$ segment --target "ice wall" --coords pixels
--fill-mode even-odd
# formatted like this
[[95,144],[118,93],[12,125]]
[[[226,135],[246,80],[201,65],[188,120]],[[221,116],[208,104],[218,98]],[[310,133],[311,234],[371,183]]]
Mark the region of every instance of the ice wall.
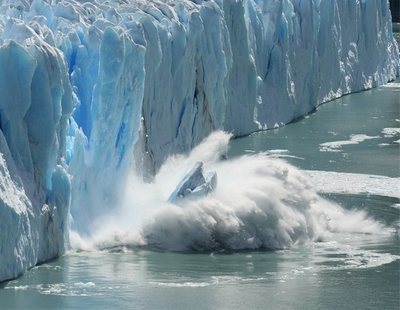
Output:
[[[2,179],[0,215],[2,231],[9,232],[0,239],[0,280],[14,276],[34,264],[62,252],[71,189],[71,209],[73,229],[89,234],[91,228],[96,226],[96,218],[109,212],[118,204],[119,190],[133,166],[146,177],[151,177],[169,155],[190,150],[212,131],[223,128],[237,136],[282,125],[314,109],[317,105],[345,94],[377,86],[395,78],[399,70],[398,48],[393,39],[388,1],[374,0],[329,1],[267,0],[217,0],[211,1],[195,0],[100,0],[88,2],[76,0],[0,0],[0,127],[2,135]],[[71,185],[65,169],[72,178]]]
[[28,25],[16,19],[7,19],[3,17],[0,24],[0,232],[0,280],[13,278],[30,267],[63,253],[67,244],[67,221],[69,212],[70,182],[64,166],[63,157],[65,153],[65,133],[66,123],[72,111],[72,93],[67,72],[67,67],[62,54],[50,39],[46,42],[45,37],[35,32],[36,24],[34,20]]
[[[272,128],[283,125],[315,108],[319,104],[352,92],[374,87],[394,78],[398,70],[397,48],[392,38],[389,7],[387,1],[285,1],[197,1],[202,4],[193,8],[187,5],[182,9],[160,6],[150,17],[152,30],[144,31],[151,53],[146,54],[147,69],[143,109],[145,131],[148,136],[146,143],[148,153],[156,169],[170,153],[186,151],[194,146],[213,129],[220,128],[231,131],[237,136],[244,135],[256,130]],[[176,18],[170,11],[177,14]]]
[[[398,49],[392,36],[388,1],[371,0],[367,1],[225,1],[129,1],[125,2],[103,1],[79,5],[71,0],[48,7],[48,14],[53,14],[50,26],[56,29],[58,45],[68,60],[71,80],[77,99],[69,141],[77,139],[71,154],[70,174],[74,175],[72,211],[75,226],[80,230],[88,230],[88,218],[93,218],[93,213],[106,213],[119,197],[118,190],[133,162],[145,176],[152,176],[169,155],[189,151],[213,130],[222,129],[232,132],[237,136],[282,125],[309,112],[320,104],[348,93],[374,87],[395,78],[399,69]],[[113,76],[113,82],[107,84],[107,92],[101,91],[107,76]],[[108,73],[104,63],[115,69]],[[82,128],[77,135],[75,128]]]

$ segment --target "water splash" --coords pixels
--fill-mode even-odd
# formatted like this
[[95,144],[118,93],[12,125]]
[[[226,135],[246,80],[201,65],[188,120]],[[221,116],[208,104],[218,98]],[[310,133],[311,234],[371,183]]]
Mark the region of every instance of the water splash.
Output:
[[[378,233],[387,232],[383,225],[368,217],[366,213],[361,211],[347,211],[336,204],[320,197],[309,181],[308,177],[299,170],[281,159],[270,157],[265,154],[254,154],[226,160],[226,156],[230,135],[223,132],[215,132],[189,154],[173,156],[166,161],[152,183],[145,183],[133,174],[128,182],[124,191],[124,203],[108,216],[98,219],[91,237],[84,240],[74,233],[71,237],[73,247],[84,249],[109,248],[121,245],[144,246],[175,251],[198,251],[264,249],[283,249],[304,241],[329,240],[331,234],[336,232],[355,233]],[[177,205],[166,202],[168,197],[185,174],[198,161],[203,161],[205,169],[216,171],[218,178],[217,189],[203,198],[189,199]]]

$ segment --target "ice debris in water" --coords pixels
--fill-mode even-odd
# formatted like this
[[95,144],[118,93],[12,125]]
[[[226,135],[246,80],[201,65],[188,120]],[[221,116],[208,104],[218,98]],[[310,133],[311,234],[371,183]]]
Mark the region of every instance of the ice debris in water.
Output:
[[217,175],[215,171],[209,172],[204,174],[203,169],[203,162],[197,161],[194,166],[184,177],[172,193],[167,202],[175,203],[180,201],[178,200],[188,197],[192,198],[197,197],[202,197],[213,191],[216,187],[217,183]]

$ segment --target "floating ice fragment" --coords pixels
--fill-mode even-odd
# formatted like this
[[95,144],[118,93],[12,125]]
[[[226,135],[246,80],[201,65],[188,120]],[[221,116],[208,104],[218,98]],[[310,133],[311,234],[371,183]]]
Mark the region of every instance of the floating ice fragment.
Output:
[[319,145],[320,147],[320,151],[323,152],[341,152],[341,147],[345,145],[354,145],[358,144],[367,140],[381,138],[378,136],[370,136],[363,134],[357,134],[355,135],[351,135],[349,140],[338,141],[326,142]]
[[400,128],[393,127],[395,128],[384,128],[382,131],[382,135],[383,133],[385,137],[393,137],[399,134],[400,134]]

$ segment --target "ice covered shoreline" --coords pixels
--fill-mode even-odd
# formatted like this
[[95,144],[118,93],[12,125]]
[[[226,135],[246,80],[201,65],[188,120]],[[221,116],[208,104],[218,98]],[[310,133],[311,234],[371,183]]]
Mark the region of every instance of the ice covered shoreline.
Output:
[[1,169],[0,229],[6,232],[0,240],[0,280],[14,277],[37,263],[63,253],[67,240],[66,231],[70,206],[75,229],[88,233],[88,219],[108,211],[111,206],[118,203],[119,191],[133,165],[145,175],[152,175],[169,155],[189,151],[214,130],[221,129],[241,135],[282,125],[314,109],[317,105],[345,94],[377,86],[395,78],[399,69],[398,49],[393,39],[388,1],[375,0],[361,1],[267,1],[255,0],[233,1],[228,0],[202,1],[173,0],[165,1],[85,1],[3,0],[0,4],[0,88]]

